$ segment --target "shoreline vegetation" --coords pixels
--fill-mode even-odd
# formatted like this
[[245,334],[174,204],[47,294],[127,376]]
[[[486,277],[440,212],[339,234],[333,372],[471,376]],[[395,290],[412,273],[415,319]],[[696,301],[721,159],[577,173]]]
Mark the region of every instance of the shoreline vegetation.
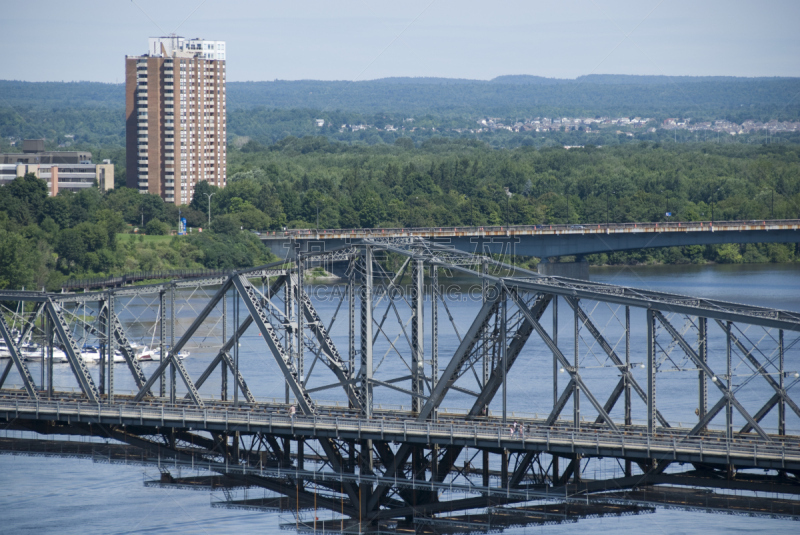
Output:
[[[0,151],[17,152],[22,138],[45,137],[47,149],[90,150],[95,161],[108,158],[115,164],[116,189],[103,193],[94,188],[49,197],[44,182],[27,175],[0,187],[0,289],[39,288],[58,289],[64,280],[114,276],[132,272],[192,269],[238,269],[277,260],[260,242],[257,232],[291,229],[458,227],[800,218],[800,132],[791,130],[800,122],[800,78],[665,77],[594,75],[569,81],[514,75],[489,81],[401,78],[354,82],[284,81],[249,83],[228,82],[228,186],[222,190],[200,181],[190,204],[178,207],[125,187],[124,86],[117,84],[0,82]],[[632,265],[800,262],[800,243],[697,246],[629,251],[585,257],[591,265]],[[170,236],[183,216],[192,232],[185,236]],[[520,257],[513,262],[535,270],[537,259]],[[732,128],[747,123],[757,126],[749,130]]]
[[[44,182],[28,174],[0,189],[0,288],[58,288],[64,280],[119,275],[132,272],[183,269],[233,269],[263,264],[276,260],[260,242],[257,232],[283,229],[413,227],[615,223],[800,218],[800,145],[663,145],[655,142],[611,147],[495,149],[483,143],[438,139],[419,146],[402,143],[370,147],[330,143],[326,138],[302,138],[252,150],[228,148],[228,186],[222,190],[203,182],[197,185],[193,202],[179,209],[191,232],[185,236],[169,236],[177,226],[179,207],[164,203],[159,197],[123,187],[104,193],[94,188],[49,197]],[[800,257],[799,244],[728,244],[633,250],[585,257],[591,265],[796,262]],[[522,266],[534,269],[538,259],[517,259]],[[207,194],[212,194],[212,226],[209,230]]]

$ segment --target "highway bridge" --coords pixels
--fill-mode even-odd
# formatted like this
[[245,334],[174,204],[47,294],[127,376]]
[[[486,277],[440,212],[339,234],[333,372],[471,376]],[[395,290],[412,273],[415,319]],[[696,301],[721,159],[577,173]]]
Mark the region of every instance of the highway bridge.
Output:
[[465,227],[443,227],[419,228],[293,230],[260,233],[261,239],[272,252],[281,258],[291,257],[296,246],[307,252],[327,250],[376,238],[419,238],[474,254],[484,254],[537,257],[545,260],[540,271],[544,274],[560,274],[552,272],[552,266],[546,268],[547,260],[563,256],[577,256],[647,248],[734,243],[800,243],[800,220],[752,220],[748,221],[713,221],[685,222],[589,224]]
[[[451,533],[569,521],[605,514],[644,514],[659,506],[800,519],[800,408],[792,398],[800,381],[800,313],[542,275],[416,237],[371,237],[334,249],[306,252],[297,248],[288,262],[202,278],[78,293],[0,291],[0,333],[10,357],[0,361],[0,419],[8,435],[0,441],[4,452],[88,457],[111,462],[134,462],[158,467],[162,476],[151,485],[223,489],[226,497],[215,506],[293,512],[298,520],[290,529],[331,531]],[[323,294],[307,282],[309,266],[336,262],[348,264],[347,281]],[[474,278],[473,302],[455,300],[447,282],[454,273]],[[151,335],[164,360],[143,364],[134,343]],[[87,362],[81,354],[87,340],[102,347],[101,360]],[[22,350],[26,340],[40,340],[43,356],[37,361]],[[317,525],[315,509],[326,509],[339,517]],[[262,489],[265,497],[238,497],[240,488]],[[60,371],[52,356],[58,349],[67,357]],[[177,358],[186,348],[193,348],[189,360]],[[526,412],[526,406],[545,407],[538,413]]]

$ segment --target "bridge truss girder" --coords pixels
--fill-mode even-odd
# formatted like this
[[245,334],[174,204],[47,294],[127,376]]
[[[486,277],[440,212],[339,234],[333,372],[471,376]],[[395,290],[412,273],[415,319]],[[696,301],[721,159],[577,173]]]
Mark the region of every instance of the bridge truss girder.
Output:
[[[793,313],[533,274],[490,257],[478,257],[415,239],[368,241],[334,251],[296,254],[291,261],[204,281],[178,281],[149,287],[123,288],[90,294],[55,294],[0,292],[0,300],[36,303],[33,318],[24,323],[24,331],[44,336],[45,326],[35,326],[40,309],[53,325],[56,340],[63,345],[84,400],[114,404],[113,345],[119,346],[138,392],[119,404],[147,402],[165,406],[217,407],[220,402],[203,392],[208,379],[217,368],[234,376],[233,404],[255,411],[260,405],[238,357],[240,340],[251,327],[257,330],[286,384],[300,415],[311,417],[332,409],[314,399],[319,392],[338,392],[347,403],[346,414],[368,421],[387,417],[376,398],[391,390],[409,397],[402,418],[414,423],[439,422],[439,410],[450,395],[468,395],[473,399],[461,421],[485,422],[496,412],[507,426],[507,378],[535,360],[539,370],[553,369],[553,403],[546,418],[527,421],[528,426],[588,429],[619,435],[629,432],[704,439],[720,416],[725,411],[724,439],[785,443],[778,435],[786,435],[786,406],[800,418],[800,410],[791,397],[793,363],[787,366],[787,354],[797,350],[797,337],[787,343],[783,338],[800,332],[800,317]],[[158,435],[176,452],[189,439],[182,452],[218,471],[220,459],[251,464],[256,460],[294,457],[299,464],[308,449],[319,466],[309,471],[295,465],[295,476],[279,470],[271,476],[230,474],[250,484],[307,500],[311,489],[327,492],[326,502],[332,507],[346,500],[348,513],[375,521],[419,510],[428,516],[455,506],[438,498],[443,485],[473,485],[479,474],[483,497],[492,498],[491,486],[508,491],[542,484],[556,490],[580,484],[582,468],[609,454],[573,454],[545,447],[538,451],[508,449],[505,445],[421,444],[412,441],[340,440],[288,433],[211,432],[176,429],[168,436],[144,427],[137,432],[130,427],[107,431],[107,436],[149,449]],[[340,352],[332,332],[343,301],[327,322],[316,308],[305,271],[308,266],[347,261],[348,352]],[[152,327],[160,326],[163,361],[148,376],[136,359],[122,314],[126,300],[149,295],[158,296],[159,311]],[[694,374],[699,394],[697,424],[686,434],[671,418],[656,397],[657,378],[668,370]],[[438,278],[458,272],[481,279],[480,305],[467,329],[455,323]],[[214,330],[213,318],[221,316],[222,334],[208,364],[195,379],[178,357],[181,350]],[[97,390],[77,343],[81,331],[106,344],[107,390]],[[182,332],[175,333],[178,315],[173,293],[208,283],[213,290]],[[459,344],[452,355],[438,355],[439,315],[433,312],[430,325],[424,320],[423,296],[432,296],[432,312],[443,306]],[[12,391],[6,379],[13,368],[23,377],[24,395],[37,400],[44,395],[17,351],[0,381],[2,391]],[[623,450],[618,456],[625,476],[630,476],[632,462],[645,474],[662,475],[672,460],[628,457]],[[631,312],[646,320],[646,350],[631,348]],[[168,369],[182,378],[186,401],[180,400],[173,380],[168,394],[154,395],[156,381],[163,381]],[[624,311],[624,357],[607,323]],[[593,381],[589,357],[618,375],[605,383]],[[559,335],[558,301],[566,302],[572,314],[570,332]],[[65,314],[67,305],[97,302],[96,325],[91,314]],[[633,425],[631,398],[638,398],[646,408],[646,427]],[[778,407],[779,433],[769,433],[763,422],[774,407]],[[724,332],[723,351],[707,331],[708,318]],[[767,393],[755,401],[739,393],[757,382]],[[707,382],[716,385],[721,397],[707,409]],[[0,321],[0,332],[9,347],[17,347],[9,328]],[[735,474],[730,465],[710,466],[729,481]],[[636,380],[634,358],[646,369],[645,381]],[[390,360],[402,371],[387,375],[381,367]],[[402,280],[411,272],[411,294],[404,297]],[[581,400],[589,401],[590,421],[581,418]],[[734,430],[734,412],[746,421],[739,431]],[[545,313],[553,318],[553,329],[544,326]],[[224,378],[222,403],[230,404]],[[559,386],[557,369],[570,379]],[[572,419],[561,414],[572,401]],[[267,284],[260,292],[252,281],[258,279]],[[723,352],[726,364],[709,359]],[[341,475],[339,486],[330,481],[331,474]],[[426,280],[437,285],[434,291],[426,291]],[[768,333],[759,340],[749,330]],[[311,379],[322,381],[321,386],[308,386]],[[612,313],[597,313],[603,305]]]

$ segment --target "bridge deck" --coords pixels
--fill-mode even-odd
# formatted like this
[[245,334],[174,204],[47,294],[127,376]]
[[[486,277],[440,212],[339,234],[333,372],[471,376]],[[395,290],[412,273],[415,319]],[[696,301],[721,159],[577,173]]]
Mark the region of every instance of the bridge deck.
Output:
[[508,425],[495,418],[471,420],[441,414],[437,421],[417,422],[411,412],[386,412],[370,419],[331,409],[328,414],[288,417],[284,405],[254,404],[238,408],[220,404],[205,406],[135,403],[119,398],[112,404],[92,404],[67,398],[37,402],[21,397],[0,399],[0,413],[8,422],[14,419],[45,420],[190,429],[223,432],[243,431],[312,438],[333,438],[390,441],[428,445],[453,445],[505,449],[512,451],[546,451],[568,455],[623,457],[645,461],[653,458],[671,462],[720,463],[741,467],[787,470],[800,470],[800,437],[771,436],[769,442],[754,435],[739,435],[728,441],[720,432],[691,437],[685,429],[659,428],[651,435],[639,426],[622,426],[620,433],[598,426],[583,426],[577,429],[563,425],[548,426],[541,420],[525,420],[527,429],[523,437],[510,435]]
[[607,224],[590,223],[580,224],[512,225],[508,226],[399,228],[325,229],[306,229],[265,232],[260,234],[264,240],[293,238],[300,239],[362,239],[410,237],[437,238],[446,238],[470,236],[484,236],[488,237],[589,234],[621,234],[644,233],[683,232],[761,231],[780,230],[800,230],[800,220],[750,220],[748,221],[713,221],[615,223]]

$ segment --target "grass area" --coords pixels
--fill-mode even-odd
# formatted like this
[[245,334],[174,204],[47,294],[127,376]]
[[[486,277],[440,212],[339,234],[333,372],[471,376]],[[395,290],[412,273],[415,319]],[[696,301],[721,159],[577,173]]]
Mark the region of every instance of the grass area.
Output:
[[152,235],[137,234],[121,233],[117,235],[118,243],[123,244],[127,243],[131,241],[138,242],[147,243],[169,243],[174,236],[166,235]]

